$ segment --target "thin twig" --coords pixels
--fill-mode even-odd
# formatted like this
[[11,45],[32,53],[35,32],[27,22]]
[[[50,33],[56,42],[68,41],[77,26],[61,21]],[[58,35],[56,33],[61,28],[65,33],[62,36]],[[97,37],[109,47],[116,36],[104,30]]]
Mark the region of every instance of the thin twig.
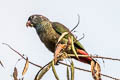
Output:
[[[11,47],[11,46],[6,43],[2,43],[2,44],[7,46],[16,53],[20,56],[25,60],[27,59],[16,50]],[[42,68],[42,66],[36,64],[30,61],[29,62],[29,63],[38,67]]]
[[71,32],[78,26],[80,22],[80,17],[78,13],[78,22],[76,26],[69,32]]
[[92,58],[100,58],[104,59],[113,60],[120,61],[120,59],[112,58],[108,57],[96,56],[92,56]]
[[83,35],[79,40],[78,38],[78,41],[82,40],[85,36],[84,32]]
[[[106,75],[101,73],[102,76],[116,80],[120,80],[120,79],[114,78],[116,77],[110,77],[112,76]],[[87,72],[91,72],[92,71],[88,70],[82,68],[74,67],[75,69]],[[69,67],[71,66],[67,64],[62,62],[59,62],[61,64]]]
[[[21,57],[25,60],[27,59],[17,51],[11,47],[11,46],[6,43],[2,43],[2,44],[7,46]],[[102,74],[101,73],[102,76],[113,79],[114,80],[120,80],[120,79],[118,79],[114,77],[108,75]],[[87,72],[91,72],[92,71],[88,70],[82,68],[74,67],[75,69]],[[30,61],[29,62],[29,63],[37,67],[42,68],[42,66],[36,64]],[[101,57],[97,56],[100,58],[103,58],[113,60],[120,60],[120,59],[110,58],[105,57]],[[67,64],[62,62],[57,62],[59,63],[66,66],[70,67],[71,66]]]
[[[77,55],[80,57],[85,57],[98,58],[111,60],[120,61],[120,59],[112,58],[108,57],[98,56],[86,55]],[[68,54],[68,56],[76,56],[73,54]]]
[[44,68],[50,64],[51,64],[52,61],[50,61],[50,62],[43,66],[39,71],[39,72],[44,69]]

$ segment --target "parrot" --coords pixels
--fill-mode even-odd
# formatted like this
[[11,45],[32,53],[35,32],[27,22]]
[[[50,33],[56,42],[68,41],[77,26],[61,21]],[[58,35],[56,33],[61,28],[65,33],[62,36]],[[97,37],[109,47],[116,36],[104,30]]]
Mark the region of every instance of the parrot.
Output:
[[[31,15],[28,19],[27,23],[26,24],[27,27],[34,27],[36,31],[36,32],[38,35],[40,39],[48,49],[49,50],[54,53],[56,48],[56,42],[57,44],[59,37],[63,34],[61,33],[68,32],[69,32],[69,34],[61,40],[61,44],[66,44],[67,40],[68,42],[68,37],[73,36],[74,43],[73,43],[75,47],[75,49],[78,55],[88,55],[87,51],[86,51],[82,45],[70,31],[66,26],[58,22],[53,22],[51,21],[46,17],[42,15],[36,14],[35,15]],[[91,64],[91,61],[97,62],[95,60],[90,57],[79,57],[79,59],[74,56],[71,58],[73,58],[79,61],[84,63]],[[74,54],[72,50],[66,51],[67,54],[72,54],[70,53]]]

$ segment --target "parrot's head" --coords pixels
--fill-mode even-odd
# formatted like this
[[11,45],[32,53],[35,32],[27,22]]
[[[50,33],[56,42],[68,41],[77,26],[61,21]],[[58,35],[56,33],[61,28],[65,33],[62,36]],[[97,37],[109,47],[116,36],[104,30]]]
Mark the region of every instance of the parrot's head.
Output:
[[26,25],[28,27],[36,27],[36,26],[41,24],[42,21],[48,21],[48,18],[45,17],[41,15],[33,15],[29,17],[27,22]]

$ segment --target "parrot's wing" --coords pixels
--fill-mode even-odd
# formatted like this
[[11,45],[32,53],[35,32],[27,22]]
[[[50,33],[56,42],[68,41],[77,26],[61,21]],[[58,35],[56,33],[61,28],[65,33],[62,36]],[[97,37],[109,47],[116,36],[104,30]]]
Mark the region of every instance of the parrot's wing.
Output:
[[74,43],[75,47],[81,49],[85,51],[85,50],[84,48],[81,44],[74,36],[69,30],[69,29],[62,24],[57,22],[52,22],[53,29],[60,35],[65,32],[70,32],[68,36],[68,37],[73,36],[74,38],[75,43],[74,41]]
[[[61,35],[62,33],[66,32],[70,32],[68,28],[63,25],[63,24],[56,22],[52,22],[52,25],[54,29],[57,33]],[[70,33],[70,34],[71,34],[72,33]]]

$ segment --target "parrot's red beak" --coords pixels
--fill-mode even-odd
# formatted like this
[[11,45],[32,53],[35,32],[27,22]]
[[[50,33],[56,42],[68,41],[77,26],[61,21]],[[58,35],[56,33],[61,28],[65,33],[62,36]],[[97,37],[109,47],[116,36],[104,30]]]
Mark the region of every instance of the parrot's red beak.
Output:
[[31,21],[28,20],[26,24],[27,27],[33,27],[33,23],[32,25]]

